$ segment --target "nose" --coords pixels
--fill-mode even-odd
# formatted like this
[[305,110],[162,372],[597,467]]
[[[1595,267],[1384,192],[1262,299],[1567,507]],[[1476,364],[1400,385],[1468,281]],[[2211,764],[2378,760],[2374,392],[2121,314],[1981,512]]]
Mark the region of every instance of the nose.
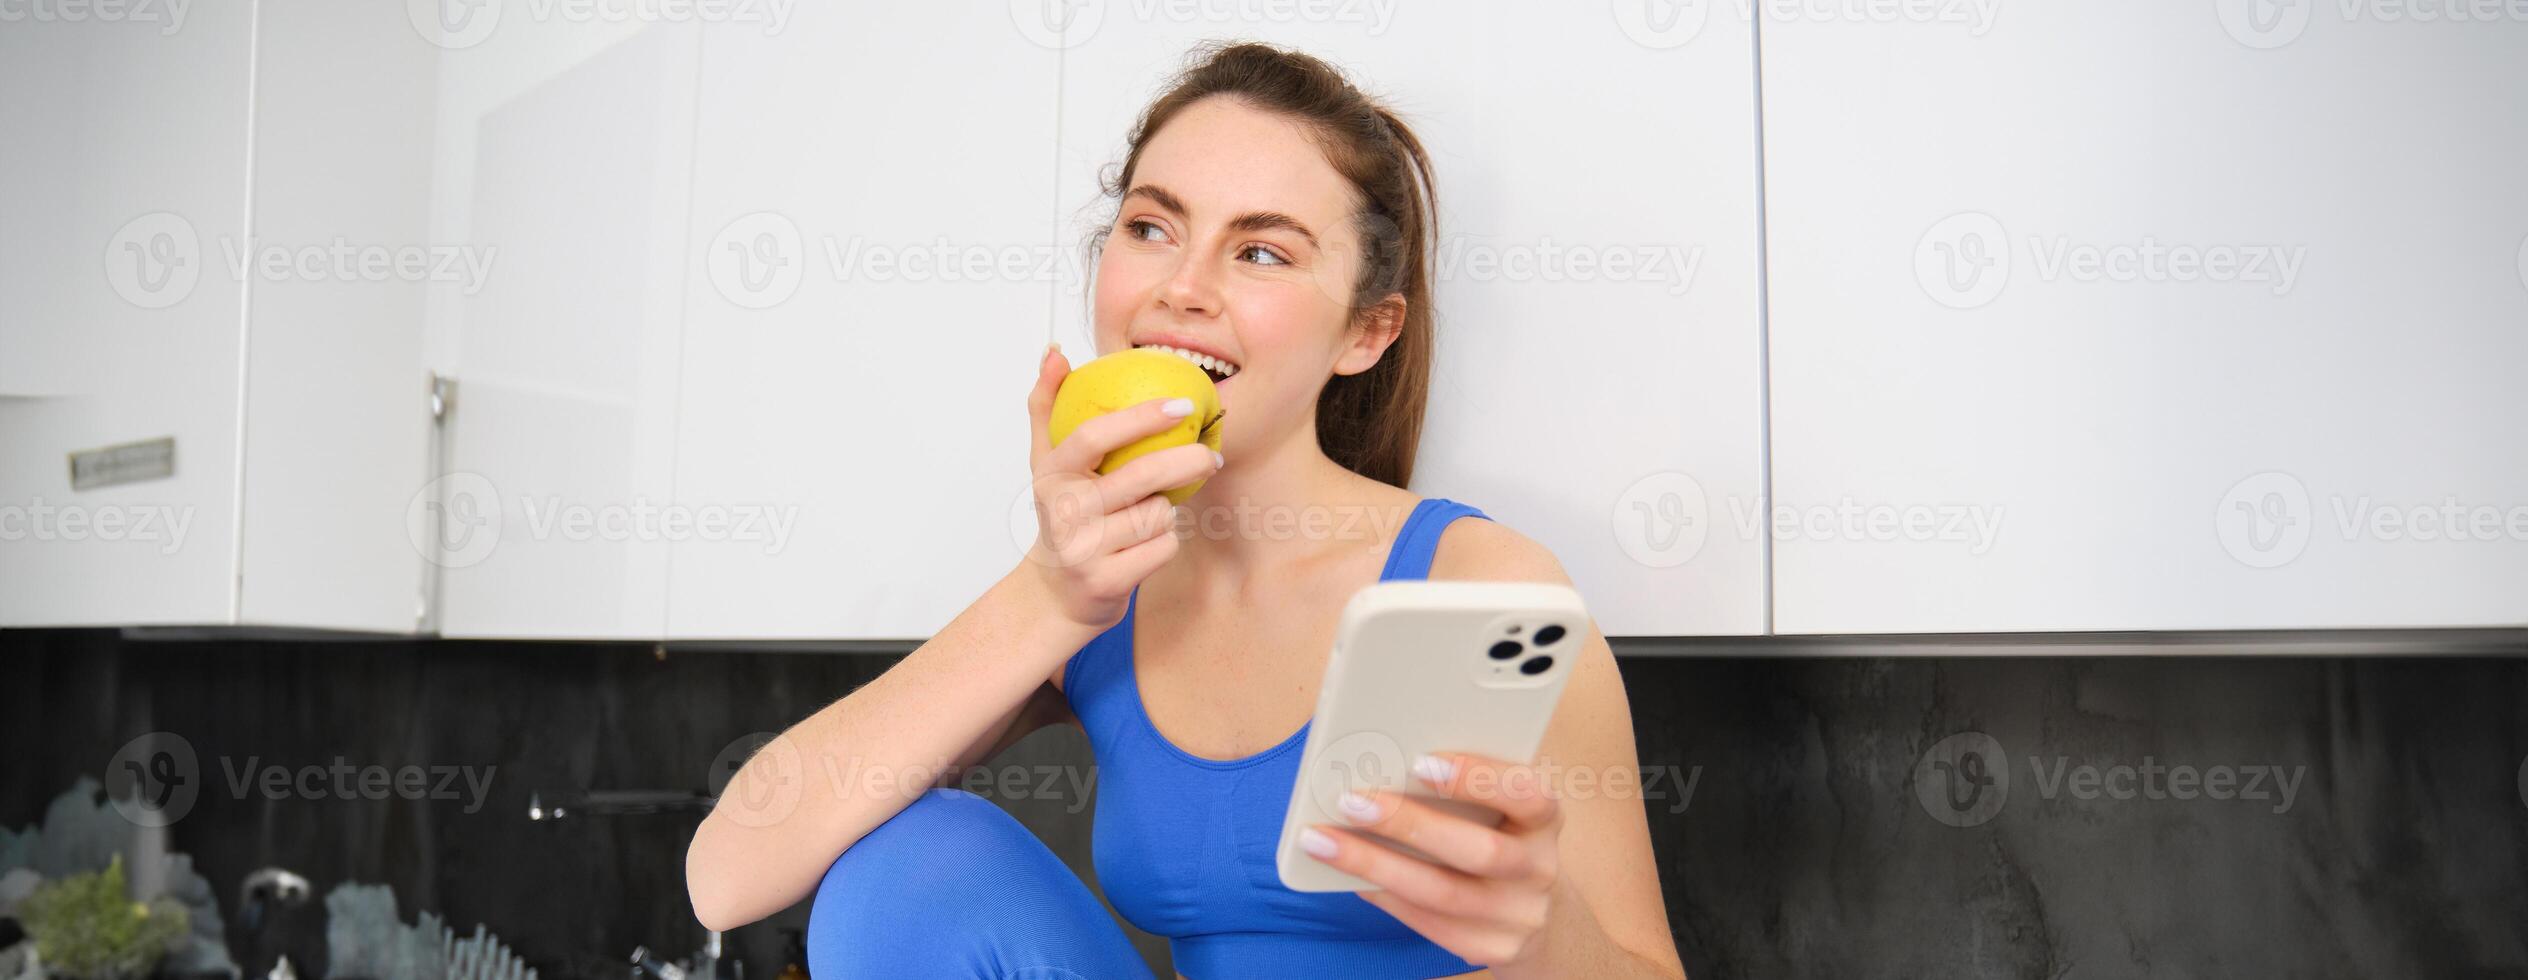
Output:
[[1210,262],[1195,251],[1187,249],[1160,288],[1158,298],[1161,305],[1179,313],[1209,315],[1217,313],[1219,304],[1217,273]]

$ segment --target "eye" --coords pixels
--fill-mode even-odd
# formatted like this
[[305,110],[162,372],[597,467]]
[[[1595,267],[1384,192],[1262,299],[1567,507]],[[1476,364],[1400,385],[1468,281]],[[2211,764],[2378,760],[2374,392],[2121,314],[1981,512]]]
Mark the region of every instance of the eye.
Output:
[[1152,222],[1141,219],[1134,219],[1126,222],[1126,228],[1129,235],[1137,240],[1146,241],[1153,240],[1143,235],[1143,229],[1164,232]]
[[1265,257],[1268,261],[1257,263],[1265,265],[1289,265],[1288,261],[1270,250],[1261,245],[1249,245],[1238,254],[1242,256],[1252,254],[1259,254]]

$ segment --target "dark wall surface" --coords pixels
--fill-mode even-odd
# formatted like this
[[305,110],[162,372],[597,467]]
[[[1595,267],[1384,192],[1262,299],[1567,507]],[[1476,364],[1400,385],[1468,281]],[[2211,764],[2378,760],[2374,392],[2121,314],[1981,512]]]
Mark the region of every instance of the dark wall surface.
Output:
[[[2528,977],[2528,659],[2048,657],[1624,659],[1656,850],[1677,942],[1695,977]],[[11,755],[0,771],[0,824],[22,830],[83,772],[101,779],[116,750],[146,731],[179,735],[197,754],[203,792],[171,832],[220,894],[238,957],[252,970],[283,949],[311,977],[323,971],[322,909],[282,918],[259,946],[236,922],[236,886],[250,870],[276,864],[308,876],[320,895],[342,880],[393,884],[406,920],[429,908],[463,933],[482,922],[547,976],[620,976],[633,945],[684,956],[703,939],[684,901],[681,860],[697,816],[670,813],[527,820],[530,794],[549,802],[589,789],[705,790],[713,762],[748,733],[778,731],[883,672],[892,655],[674,651],[622,644],[128,640],[106,632],[0,632],[0,727]],[[334,764],[458,772],[446,800],[233,789],[240,774]],[[1041,781],[1025,798],[997,797],[1088,878],[1090,799]],[[997,762],[1005,771],[1072,765],[1070,787],[1094,784],[1086,740],[1067,727],[1037,734]],[[728,934],[750,977],[770,978],[805,906]],[[1164,943],[1135,937],[1163,967]]]

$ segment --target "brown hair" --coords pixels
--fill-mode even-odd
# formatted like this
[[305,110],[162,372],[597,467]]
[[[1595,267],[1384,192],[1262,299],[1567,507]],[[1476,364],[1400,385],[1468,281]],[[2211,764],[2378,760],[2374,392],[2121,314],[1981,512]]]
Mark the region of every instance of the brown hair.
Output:
[[[1421,432],[1431,370],[1433,328],[1430,259],[1436,237],[1436,200],[1427,151],[1395,113],[1351,84],[1338,69],[1319,58],[1258,43],[1213,41],[1196,46],[1164,93],[1148,106],[1128,137],[1129,153],[1117,172],[1111,168],[1101,190],[1119,206],[1147,141],[1188,105],[1214,95],[1229,95],[1251,106],[1290,117],[1311,131],[1331,166],[1354,186],[1361,206],[1354,219],[1363,246],[1362,267],[1349,304],[1350,327],[1357,327],[1387,296],[1401,294],[1405,306],[1400,332],[1376,365],[1360,374],[1330,377],[1318,400],[1316,433],[1322,450],[1348,470],[1402,488],[1409,483]],[[1091,268],[1113,222],[1090,237]]]

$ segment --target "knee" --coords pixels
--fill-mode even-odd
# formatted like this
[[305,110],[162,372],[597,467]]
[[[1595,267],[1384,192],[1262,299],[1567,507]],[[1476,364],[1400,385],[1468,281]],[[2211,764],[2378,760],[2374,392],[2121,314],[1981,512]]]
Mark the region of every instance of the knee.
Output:
[[829,866],[816,894],[812,913],[835,913],[821,918],[871,925],[886,922],[896,911],[919,917],[989,896],[996,882],[1033,847],[1043,847],[1023,825],[988,800],[957,788],[932,788],[856,842]]
[[900,874],[915,872],[928,881],[953,877],[955,872],[980,870],[993,854],[1034,838],[1015,818],[980,796],[955,788],[931,788],[884,823],[873,828],[836,859],[827,872],[825,886],[850,885],[854,879],[874,879],[869,883],[885,887],[900,887],[909,883],[897,880]]
[[811,974],[820,978],[875,977],[1150,976],[1088,888],[1020,822],[986,799],[958,789],[935,787],[859,840],[829,867],[811,906],[807,939]]

